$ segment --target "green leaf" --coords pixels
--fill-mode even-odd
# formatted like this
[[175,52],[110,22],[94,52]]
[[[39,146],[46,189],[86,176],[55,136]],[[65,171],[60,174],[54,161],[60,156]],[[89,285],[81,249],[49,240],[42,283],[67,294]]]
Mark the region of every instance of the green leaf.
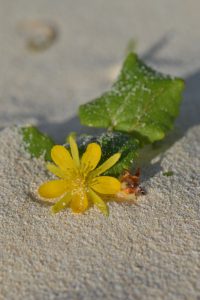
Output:
[[174,175],[174,172],[172,171],[166,171],[168,172],[164,172],[163,175],[169,177]]
[[154,142],[163,138],[168,130],[172,129],[174,121],[178,114],[181,100],[181,95],[184,87],[184,83],[182,79],[170,77],[157,72],[144,64],[134,53],[130,53],[127,57],[124,63],[120,74],[117,80],[109,91],[105,93],[100,97],[90,102],[80,106],[79,113],[81,123],[85,125],[97,127],[102,127],[125,132],[133,133],[142,141]]
[[42,155],[44,155],[45,160],[51,160],[51,157],[50,152],[55,143],[53,141],[49,136],[45,134],[40,132],[37,128],[33,126],[28,126],[30,127],[24,127],[20,129],[22,133],[22,136],[25,150],[30,153],[32,157],[39,157]]
[[[101,164],[111,156],[119,151],[121,153],[121,157],[119,161],[110,169],[103,174],[106,175],[111,175],[116,177],[120,175],[124,169],[129,169],[136,158],[138,154],[139,141],[131,136],[131,135],[119,132],[106,132],[97,136],[85,135],[79,136],[77,139],[80,155],[84,153],[88,144],[94,142],[100,144],[102,151],[102,157],[100,163]],[[67,143],[66,147],[68,148],[69,146]]]

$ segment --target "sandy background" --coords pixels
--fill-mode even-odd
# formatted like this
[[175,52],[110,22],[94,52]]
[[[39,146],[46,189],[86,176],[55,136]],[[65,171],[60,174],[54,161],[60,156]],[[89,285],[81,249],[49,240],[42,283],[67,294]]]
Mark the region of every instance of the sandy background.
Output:
[[[0,192],[2,225],[1,230],[1,253],[2,299],[158,299],[200,299],[200,257],[199,253],[200,211],[199,207],[200,189],[200,100],[199,94],[200,72],[200,40],[199,1],[152,1],[121,1],[115,0],[103,1],[97,0],[93,1],[17,0],[0,0],[0,129]],[[38,202],[35,193],[38,185],[49,177],[41,160],[31,161],[21,149],[21,141],[16,129],[7,127],[16,124],[34,123],[51,135],[60,143],[69,131],[83,131],[76,117],[78,105],[98,95],[109,87],[123,58],[127,42],[131,37],[137,41],[137,51],[148,64],[164,72],[184,77],[186,81],[186,89],[180,116],[174,131],[163,145],[165,152],[156,156],[151,164],[143,167],[143,184],[149,193],[140,199],[137,206],[110,204],[110,217],[106,220],[95,208],[81,216],[74,215],[67,211],[55,216],[51,216],[47,205]],[[49,48],[38,51],[31,50],[27,46],[30,36],[35,36],[35,28],[30,29],[30,23],[36,20],[53,24],[58,36]],[[173,170],[174,174],[171,178],[163,176],[163,171]]]

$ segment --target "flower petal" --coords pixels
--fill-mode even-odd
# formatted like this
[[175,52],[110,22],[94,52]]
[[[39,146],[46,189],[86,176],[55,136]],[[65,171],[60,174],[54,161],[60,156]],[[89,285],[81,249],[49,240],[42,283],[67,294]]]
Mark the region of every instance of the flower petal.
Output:
[[97,177],[92,180],[91,179],[90,187],[97,192],[103,194],[114,194],[120,191],[121,184],[119,180],[113,177],[107,176],[99,176],[101,177]]
[[65,180],[52,180],[54,181],[50,181],[43,184],[39,187],[38,192],[41,197],[48,198],[55,198],[60,196],[65,193],[65,192],[69,190],[70,186]]
[[59,145],[55,145],[52,149],[51,152],[51,156],[56,165],[58,165],[61,169],[65,171],[70,170],[76,169],[76,167],[74,162],[68,150],[63,146]]
[[121,153],[117,153],[113,155],[108,159],[101,165],[90,174],[92,176],[90,177],[94,177],[98,176],[103,173],[107,170],[111,168],[120,158],[121,157]]
[[66,208],[69,203],[70,202],[72,198],[71,193],[67,193],[66,195],[53,205],[51,209],[52,213],[56,213]]
[[70,204],[70,206],[73,211],[73,212],[78,213],[83,213],[88,207],[88,199],[86,194],[84,193],[80,194],[75,194],[72,196],[72,200]]
[[58,177],[62,178],[66,178],[67,177],[67,173],[62,170],[58,167],[52,163],[47,163],[46,166],[49,171]]
[[86,177],[88,173],[94,169],[95,169],[100,160],[101,156],[101,147],[96,143],[90,143],[87,147],[87,148],[85,152],[82,157],[81,162],[81,171]]
[[101,197],[98,196],[95,192],[90,189],[88,193],[88,194],[92,201],[100,210],[104,215],[108,216],[109,214],[109,212],[107,204],[103,201]]
[[71,134],[69,137],[69,141],[72,157],[73,159],[76,164],[77,167],[81,166],[80,165],[79,153],[77,144],[75,140]]

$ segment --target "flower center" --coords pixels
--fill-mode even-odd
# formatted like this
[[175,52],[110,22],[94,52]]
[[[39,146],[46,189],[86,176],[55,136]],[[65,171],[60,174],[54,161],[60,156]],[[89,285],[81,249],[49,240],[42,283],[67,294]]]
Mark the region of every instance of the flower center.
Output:
[[88,187],[86,178],[85,178],[79,174],[79,175],[75,177],[72,183],[72,186],[73,194],[79,194],[79,195],[84,193],[88,191]]

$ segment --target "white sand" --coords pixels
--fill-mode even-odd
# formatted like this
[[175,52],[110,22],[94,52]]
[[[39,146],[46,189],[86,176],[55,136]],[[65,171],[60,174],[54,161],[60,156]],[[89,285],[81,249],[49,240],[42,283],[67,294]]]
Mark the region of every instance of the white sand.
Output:
[[[200,189],[200,106],[199,93],[200,71],[199,1],[176,0],[172,1],[105,1],[95,0],[77,1],[33,0],[6,1],[0,0],[0,42],[1,47],[0,64],[0,127],[6,127],[0,133],[0,194],[2,223],[1,230],[1,269],[2,283],[1,287],[2,299],[54,300],[75,299],[117,299],[121,300],[132,299],[200,299],[199,279],[200,275],[200,211],[199,207]],[[127,40],[135,36],[138,41],[138,50],[148,63],[163,71],[186,78],[186,91],[177,127],[169,140],[173,142],[163,154],[155,158],[152,165],[144,167],[142,175],[143,184],[149,193],[139,199],[138,206],[110,203],[110,218],[106,218],[93,208],[83,215],[74,215],[69,210],[53,216],[49,213],[49,205],[39,202],[35,192],[39,184],[49,178],[42,160],[32,160],[22,151],[21,140],[16,128],[6,126],[33,121],[59,141],[71,131],[82,130],[76,118],[72,118],[76,113],[78,105],[99,94],[108,87],[113,76],[109,71],[116,69],[122,57]],[[17,26],[21,21],[38,18],[50,20],[57,24],[59,32],[58,40],[46,51],[33,53],[26,49],[23,36],[18,35]],[[163,176],[163,171],[174,170],[174,175],[170,177]]]
[[[141,197],[137,205],[121,205],[114,203],[110,204],[110,215],[108,219],[101,215],[96,209],[92,209],[83,215],[74,215],[69,210],[54,216],[50,215],[48,205],[38,202],[36,192],[37,186],[47,178],[42,160],[31,160],[21,151],[20,138],[13,128],[1,131],[0,136],[1,193],[2,211],[2,244],[3,266],[2,270],[3,278],[3,296],[7,299],[95,299],[104,299],[128,299],[144,297],[144,299],[194,299],[199,293],[199,236],[200,231],[199,208],[200,130],[200,125],[192,130],[163,155],[160,168],[164,170],[172,169],[175,174],[171,177],[162,176],[162,171],[156,170],[158,165],[148,167],[144,175],[144,184],[148,192],[146,196]],[[157,173],[151,178],[151,172]]]

